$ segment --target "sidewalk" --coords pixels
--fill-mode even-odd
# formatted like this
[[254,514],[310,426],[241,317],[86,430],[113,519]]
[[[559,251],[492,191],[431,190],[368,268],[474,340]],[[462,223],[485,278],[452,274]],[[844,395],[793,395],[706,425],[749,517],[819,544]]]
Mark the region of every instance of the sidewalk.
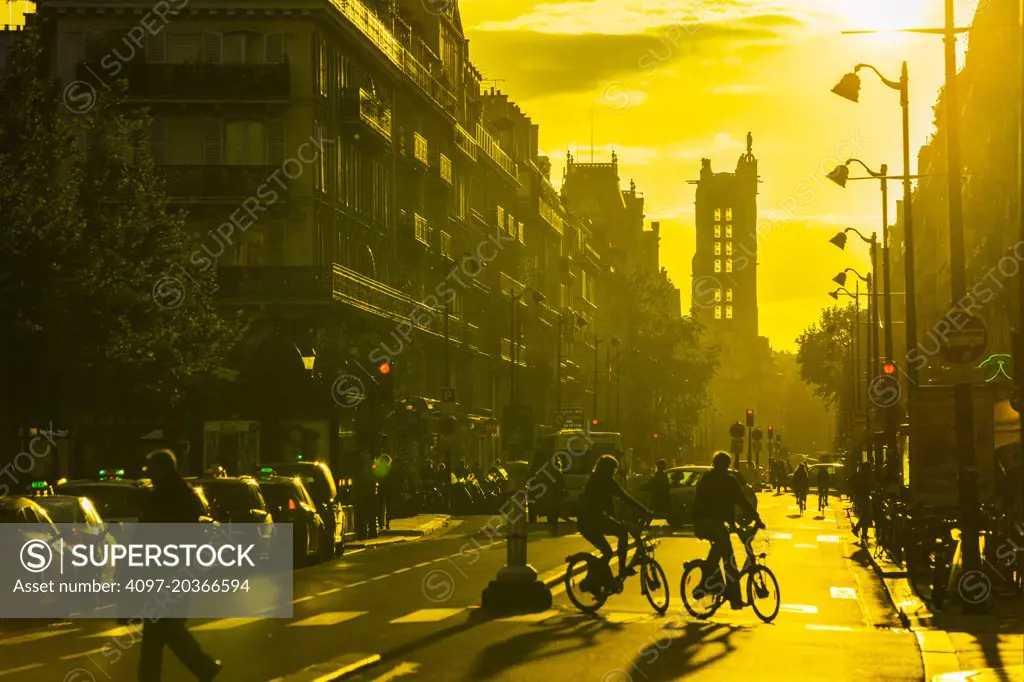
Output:
[[[992,598],[989,612],[981,614],[966,614],[958,605],[932,611],[925,599],[930,596],[930,586],[915,584],[902,567],[892,563],[882,555],[876,558],[874,536],[862,547],[876,572],[880,575],[892,602],[905,625],[915,633],[922,656],[926,682],[941,682],[997,680],[1003,682],[1024,680],[1024,602],[1017,598]],[[847,516],[848,503],[836,510],[837,526],[844,531],[851,530]]]
[[390,520],[390,529],[379,532],[379,537],[346,543],[346,549],[366,549],[403,542],[433,534],[448,527],[451,519],[450,515],[444,514],[421,514],[410,517]]

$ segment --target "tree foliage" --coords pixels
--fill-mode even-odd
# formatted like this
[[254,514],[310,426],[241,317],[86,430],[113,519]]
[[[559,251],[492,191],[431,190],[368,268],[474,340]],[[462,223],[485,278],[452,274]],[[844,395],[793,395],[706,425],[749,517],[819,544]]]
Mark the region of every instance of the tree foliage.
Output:
[[0,305],[0,380],[4,385],[4,415],[15,420],[72,418],[84,414],[101,415],[110,410],[158,411],[177,402],[191,385],[214,370],[243,330],[239,323],[222,318],[212,304],[213,273],[185,273],[188,256],[198,248],[200,236],[186,230],[182,215],[169,209],[148,148],[148,119],[144,111],[129,109],[117,91],[100,94],[89,111],[78,115],[63,105],[61,85],[49,76],[39,28],[29,27],[11,53],[11,71],[2,86],[6,96],[0,119]]
[[849,384],[849,366],[850,348],[854,338],[851,332],[854,324],[855,309],[852,304],[844,307],[834,306],[824,309],[820,319],[801,333],[797,340],[799,347],[797,358],[801,378],[813,387],[816,395],[828,408],[836,404],[843,391]]

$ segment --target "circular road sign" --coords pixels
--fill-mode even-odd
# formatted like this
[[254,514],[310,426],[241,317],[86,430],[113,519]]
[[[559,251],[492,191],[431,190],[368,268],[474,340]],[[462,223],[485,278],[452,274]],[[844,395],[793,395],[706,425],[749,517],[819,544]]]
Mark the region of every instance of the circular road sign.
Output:
[[753,430],[752,437],[754,441],[761,441],[763,438],[763,431],[759,428]]
[[737,421],[729,429],[730,436],[733,438],[742,438],[745,433],[745,427]]
[[941,356],[953,365],[975,365],[983,357],[988,345],[989,336],[986,324],[980,317],[972,316],[962,325],[947,332],[940,347]]

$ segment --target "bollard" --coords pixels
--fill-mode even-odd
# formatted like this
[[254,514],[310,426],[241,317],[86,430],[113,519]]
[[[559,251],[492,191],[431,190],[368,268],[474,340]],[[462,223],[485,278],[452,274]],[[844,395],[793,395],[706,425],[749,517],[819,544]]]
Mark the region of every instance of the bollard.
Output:
[[527,537],[528,533],[527,484],[531,469],[527,462],[518,461],[508,463],[510,499],[503,505],[503,512],[506,518],[508,531],[507,540],[507,565],[499,570],[497,575],[483,591],[481,605],[484,610],[497,613],[539,612],[551,608],[552,596],[550,589],[539,580],[536,572],[527,562]]

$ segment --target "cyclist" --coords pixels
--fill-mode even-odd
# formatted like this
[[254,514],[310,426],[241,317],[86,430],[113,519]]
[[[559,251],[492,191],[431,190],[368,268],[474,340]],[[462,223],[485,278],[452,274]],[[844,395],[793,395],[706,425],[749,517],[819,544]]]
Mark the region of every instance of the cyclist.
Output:
[[809,484],[809,478],[807,468],[805,463],[801,463],[793,475],[792,482],[792,486],[800,508],[801,514],[806,507],[806,500]]
[[827,467],[821,466],[817,474],[818,504],[819,511],[824,512],[828,505],[830,482],[830,475]]
[[[628,527],[614,517],[614,497],[620,497],[645,517],[653,517],[653,513],[624,490],[615,478],[619,463],[612,455],[605,454],[599,458],[587,480],[578,502],[578,527],[580,534],[600,551],[606,562],[610,562],[612,555],[611,547],[604,535],[612,535],[618,538],[617,553],[619,561],[620,576],[625,577],[636,573],[635,569],[627,569],[628,534],[632,534],[638,543],[641,542],[639,529]],[[589,576],[580,585],[585,590],[590,588]]]
[[757,527],[764,528],[760,515],[748,499],[737,479],[729,470],[733,460],[727,452],[719,451],[713,457],[713,468],[698,482],[693,505],[694,528],[696,536],[711,542],[711,548],[707,558],[709,564],[717,566],[720,561],[725,561],[725,583],[726,595],[733,609],[739,609],[743,607],[735,572],[736,562],[729,534],[735,523],[735,512],[737,507],[756,521]]

